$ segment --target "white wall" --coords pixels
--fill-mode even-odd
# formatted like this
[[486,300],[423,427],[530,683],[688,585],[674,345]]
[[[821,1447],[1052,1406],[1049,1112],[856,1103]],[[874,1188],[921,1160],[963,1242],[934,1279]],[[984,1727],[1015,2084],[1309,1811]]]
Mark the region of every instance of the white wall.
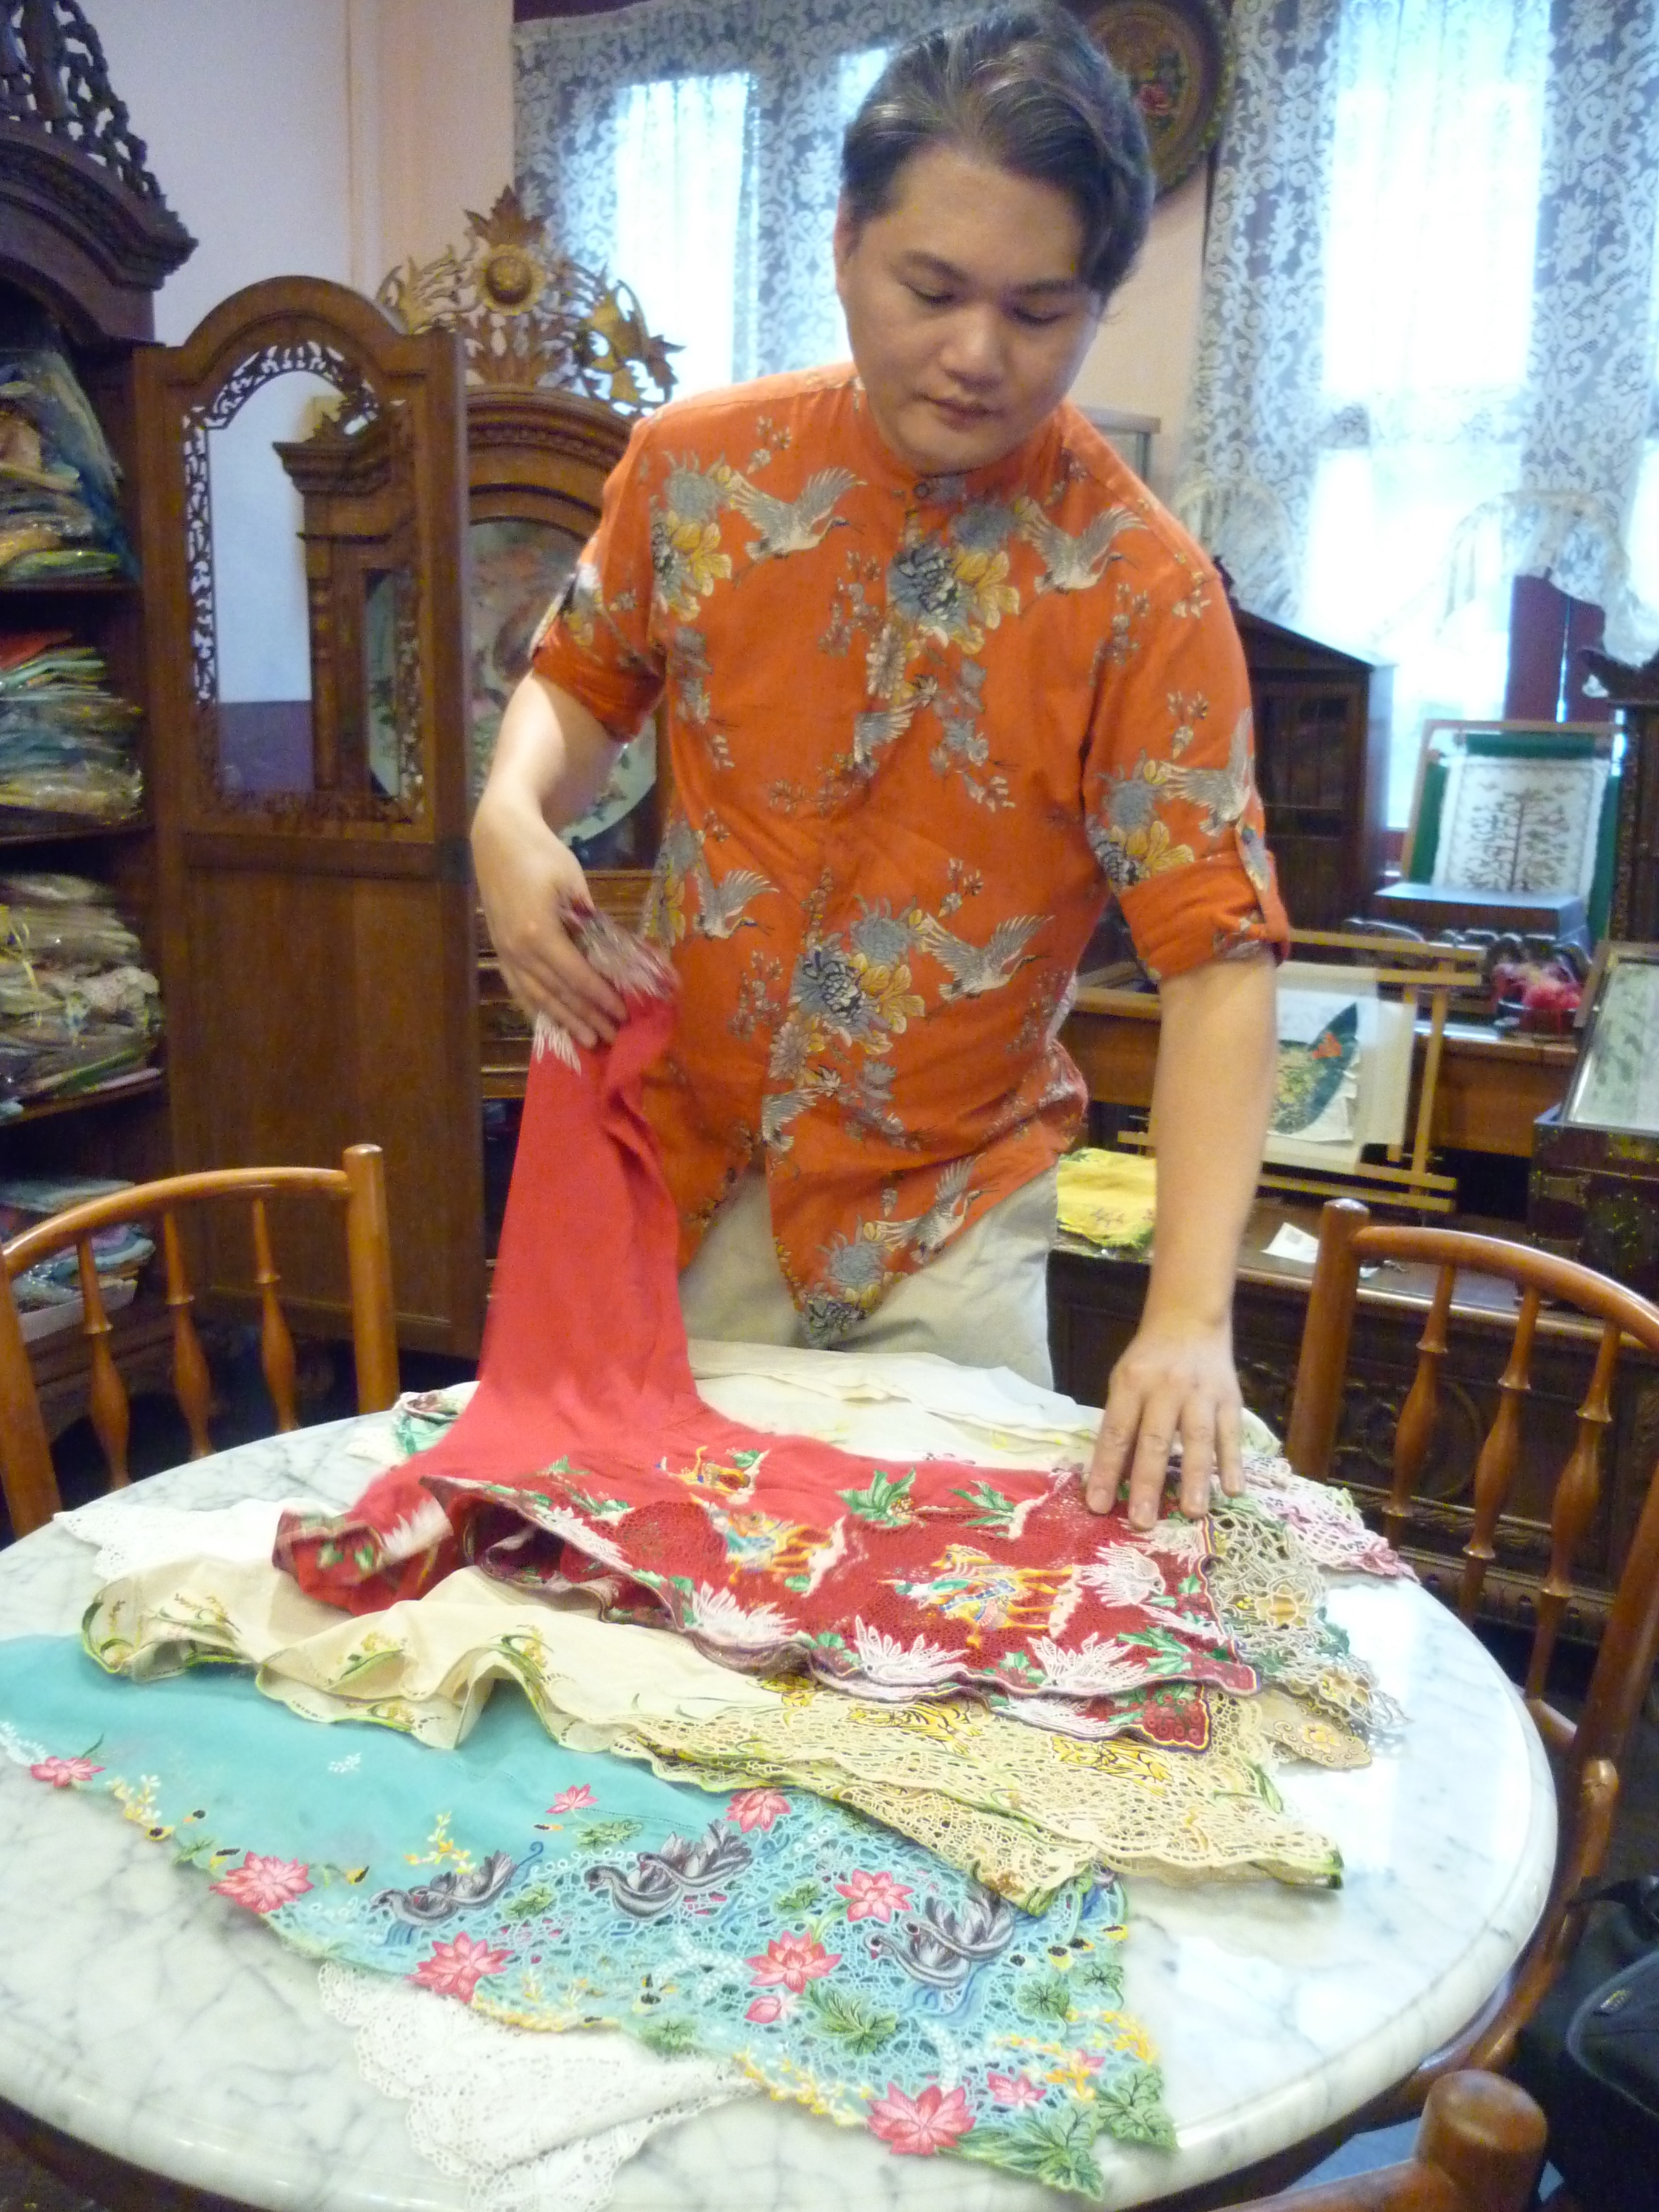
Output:
[[157,295],[157,336],[176,343],[225,295],[257,279],[279,274],[307,274],[349,281],[351,212],[345,0],[94,0],[90,13],[105,49],[112,84],[148,146],[150,168],[198,246]]
[[157,336],[177,343],[221,298],[261,277],[287,273],[325,276],[372,294],[389,268],[410,252],[426,258],[463,236],[465,208],[487,209],[512,172],[511,0],[93,0],[92,14],[118,94],[125,101],[165,195],[199,243],[157,297]]
[[1158,417],[1162,427],[1152,441],[1149,473],[1153,490],[1167,498],[1176,477],[1186,427],[1198,327],[1206,179],[1201,167],[1155,205],[1148,240],[1136,267],[1114,301],[1072,392],[1079,404],[1115,407]]

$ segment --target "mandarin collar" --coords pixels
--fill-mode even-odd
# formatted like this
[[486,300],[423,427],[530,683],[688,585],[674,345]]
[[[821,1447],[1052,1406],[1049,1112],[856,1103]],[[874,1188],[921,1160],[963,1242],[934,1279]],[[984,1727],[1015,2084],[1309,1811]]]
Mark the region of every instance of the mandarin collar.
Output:
[[861,472],[872,484],[902,495],[914,505],[951,508],[992,499],[1045,477],[1058,461],[1062,439],[1058,406],[1016,447],[996,461],[970,471],[932,476],[918,474],[894,455],[876,426],[862,381],[854,370],[849,372],[848,386],[858,440],[863,449]]

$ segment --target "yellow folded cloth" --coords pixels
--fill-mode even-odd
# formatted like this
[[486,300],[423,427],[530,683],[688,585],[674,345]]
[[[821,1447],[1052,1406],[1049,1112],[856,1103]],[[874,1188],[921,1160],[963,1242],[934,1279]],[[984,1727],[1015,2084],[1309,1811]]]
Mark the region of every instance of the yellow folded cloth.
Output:
[[1139,1253],[1151,1247],[1155,1218],[1155,1161],[1151,1154],[1084,1146],[1062,1157],[1058,1165],[1058,1214],[1060,1229],[1107,1249]]

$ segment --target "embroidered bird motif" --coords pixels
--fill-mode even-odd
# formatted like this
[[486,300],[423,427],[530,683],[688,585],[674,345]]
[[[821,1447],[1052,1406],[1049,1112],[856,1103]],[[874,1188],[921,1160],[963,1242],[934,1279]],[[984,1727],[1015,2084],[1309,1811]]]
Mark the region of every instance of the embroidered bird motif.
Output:
[[957,1911],[929,1897],[917,1915],[907,1918],[896,1929],[879,1929],[872,1939],[913,1980],[941,1995],[962,1993],[976,1967],[999,1956],[1012,1943],[1016,1928],[1012,1909],[1002,1899],[980,1891]]
[[996,925],[982,948],[953,935],[933,916],[920,911],[912,918],[916,937],[930,955],[949,972],[940,988],[940,998],[946,1001],[958,1000],[1001,988],[1010,982],[1018,968],[1037,957],[1023,951],[1027,942],[1044,924],[1045,917],[1030,915],[1013,917]]
[[808,1066],[800,1083],[788,1091],[763,1097],[761,1110],[761,1135],[767,1148],[780,1153],[792,1149],[793,1139],[788,1133],[788,1125],[821,1098],[834,1095],[841,1088],[841,1078],[835,1070],[819,1066]]
[[716,881],[707,861],[704,835],[682,818],[672,823],[662,840],[659,855],[665,890],[671,892],[690,881],[696,890],[696,907],[690,918],[692,928],[700,935],[714,941],[728,939],[738,927],[758,925],[743,911],[755,898],[776,888],[762,872],[737,867]]
[[408,1930],[436,1926],[459,1912],[479,1910],[499,1896],[514,1873],[517,1863],[509,1853],[499,1851],[490,1854],[477,1868],[467,1870],[453,1869],[435,1876],[430,1882],[406,1889],[387,1888],[374,1895],[372,1905],[387,1911]]
[[587,1869],[585,1878],[589,1888],[608,1889],[614,1903],[630,1917],[642,1921],[658,1918],[681,1902],[690,1902],[744,1871],[753,1859],[752,1849],[716,1819],[696,1841],[670,1835],[659,1850],[637,1853],[633,1869],[604,1863]]
[[911,1226],[909,1249],[923,1259],[931,1258],[960,1231],[975,1193],[969,1188],[975,1163],[974,1159],[955,1162],[942,1173],[930,1205]]
[[749,542],[746,550],[754,562],[815,550],[832,526],[845,526],[845,520],[834,513],[837,501],[857,480],[853,471],[843,467],[823,470],[810,477],[793,501],[787,501],[758,489],[739,473],[732,471],[726,488],[726,501],[756,526],[760,535]]
[[1109,562],[1124,557],[1112,550],[1117,537],[1129,528],[1146,527],[1140,518],[1127,507],[1115,507],[1093,518],[1082,532],[1073,536],[1049,520],[1029,495],[1021,495],[1013,506],[1020,524],[1020,535],[1035,547],[1044,564],[1044,572],[1036,580],[1036,592],[1077,592],[1097,585]]
[[930,677],[917,684],[896,702],[884,708],[869,709],[855,717],[854,728],[853,760],[854,769],[862,774],[874,766],[878,756],[905,732],[918,711],[929,703],[937,692],[937,681]]
[[1181,794],[1206,811],[1202,830],[1206,836],[1217,837],[1223,829],[1238,821],[1249,803],[1252,783],[1250,767],[1251,712],[1248,706],[1242,710],[1232,732],[1226,766],[1222,769],[1174,766],[1169,779]]

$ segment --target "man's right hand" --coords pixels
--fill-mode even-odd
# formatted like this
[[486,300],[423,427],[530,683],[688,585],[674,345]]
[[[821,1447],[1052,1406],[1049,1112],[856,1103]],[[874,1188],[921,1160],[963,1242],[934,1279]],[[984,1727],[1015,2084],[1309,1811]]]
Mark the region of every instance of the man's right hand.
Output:
[[583,871],[573,851],[550,826],[544,809],[556,806],[556,819],[575,818],[603,781],[616,749],[591,716],[564,695],[532,675],[518,686],[505,716],[491,773],[475,814],[471,841],[480,898],[504,980],[514,1000],[531,1014],[547,1014],[586,1049],[611,1040],[627,1013],[622,997],[591,966],[564,926],[567,908],[592,905]]

